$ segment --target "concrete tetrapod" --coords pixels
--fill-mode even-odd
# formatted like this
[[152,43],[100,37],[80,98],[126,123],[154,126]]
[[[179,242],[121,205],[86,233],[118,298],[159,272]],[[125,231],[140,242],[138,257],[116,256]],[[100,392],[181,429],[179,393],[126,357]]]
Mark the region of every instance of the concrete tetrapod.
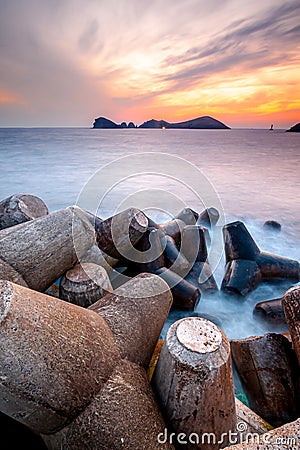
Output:
[[195,211],[188,207],[184,207],[175,217],[175,219],[180,220],[182,220],[187,225],[195,225],[199,217],[199,214]]
[[[240,432],[239,439],[240,440],[236,442],[241,442],[243,439],[243,432],[255,433],[259,435],[263,434],[273,429],[273,428],[268,422],[263,419],[247,406],[243,403],[237,398],[235,398],[236,411],[237,423],[237,429],[236,427],[237,432]],[[238,424],[241,422],[247,425],[240,427]]]
[[210,264],[206,262],[196,262],[193,267],[189,274],[185,277],[186,281],[190,282],[196,286],[200,289],[201,293],[214,293],[219,290],[215,278],[214,278]]
[[161,230],[166,235],[172,238],[177,246],[180,245],[182,231],[185,226],[190,225],[195,225],[197,221],[198,217],[198,213],[187,207],[186,207],[177,214],[174,219],[172,219],[169,221],[161,224],[157,224],[156,222],[149,218],[148,219],[148,223],[149,227]]
[[261,273],[256,261],[246,260],[232,260],[227,263],[224,276],[222,282],[221,289],[226,292],[230,294],[235,294],[243,296],[255,289],[262,280]]
[[254,309],[253,314],[260,317],[267,321],[278,324],[282,324],[286,323],[286,321],[283,309],[282,302],[282,297],[274,299],[263,301],[256,304]]
[[[140,274],[116,290],[114,294],[107,295],[94,304],[89,308],[103,317],[107,322],[114,335],[119,350],[123,359],[103,388],[86,409],[69,425],[57,433],[50,436],[43,436],[49,449],[63,449],[78,450],[96,448],[107,450],[124,448],[129,450],[136,448],[153,450],[174,448],[167,442],[159,446],[157,436],[165,430],[162,418],[152,394],[145,371],[139,364],[147,366],[172,302],[171,294],[166,284],[157,276],[150,274]],[[84,440],[78,440],[79,429],[84,433]]]
[[188,225],[184,227],[182,232],[181,247],[182,252],[190,263],[192,264],[195,262],[206,262],[208,257],[208,253],[207,249],[205,233],[205,228],[201,226],[195,225]]
[[118,260],[111,257],[106,254],[101,250],[99,248],[95,243],[80,259],[81,264],[82,263],[93,263],[101,266],[110,274],[113,270],[113,268],[117,265],[118,261]]
[[215,208],[213,207],[212,207],[205,209],[200,215],[198,221],[201,224],[210,227],[216,225],[220,217],[219,211]]
[[103,388],[83,412],[69,425],[55,434],[42,437],[50,450],[118,450],[122,449],[129,450],[137,449],[154,450],[161,450],[174,449],[168,442],[162,444],[158,444],[158,436],[166,429],[148,380],[145,370],[138,365],[123,359]]
[[0,231],[0,241],[8,235],[26,226],[27,222],[25,222],[5,228],[1,230]]
[[1,278],[7,280],[11,281],[15,283],[23,286],[28,287],[27,283],[25,281],[21,275],[12,267],[4,261],[0,259],[0,270]]
[[[158,224],[148,218],[148,229],[135,248],[143,253],[151,248],[153,254],[152,261],[147,264],[144,264],[146,270],[141,270],[154,273],[157,270],[165,266],[172,269],[176,273],[184,277],[189,272],[189,263],[181,252],[179,252],[178,245],[180,243],[182,230],[186,225],[183,220],[184,218],[188,223],[192,221],[195,222],[195,213],[187,207],[178,215],[183,218],[183,219],[174,219],[164,224]],[[145,255],[149,261],[148,255],[145,254]],[[139,268],[137,263],[135,268]],[[140,269],[143,269],[143,265],[141,265]],[[146,261],[139,261],[142,263]]]
[[95,313],[79,307],[7,281],[0,281],[0,309],[1,329],[0,352],[1,377],[0,390],[0,410],[15,419],[28,426],[38,433],[52,433],[64,426],[76,417],[90,402],[103,386],[121,359],[112,333],[104,319]]
[[172,271],[184,277],[186,276],[190,269],[190,265],[188,261],[181,251],[180,253],[174,240],[171,236],[165,235],[161,237],[162,246],[164,249],[164,255],[165,263],[160,267],[166,266],[167,268],[171,268]]
[[157,270],[156,273],[158,275],[168,284],[171,290],[173,297],[173,307],[175,308],[192,311],[195,309],[201,298],[201,294],[198,288],[193,284],[187,281],[177,274],[169,269],[164,267]]
[[[119,328],[117,323],[112,331],[107,321],[97,313],[42,294],[6,281],[1,281],[0,308],[1,330],[0,353],[0,410],[42,434],[48,448],[70,450],[98,448],[116,449],[148,448],[152,450],[172,448],[169,444],[157,447],[157,435],[166,429],[148,383],[145,371],[141,366],[121,358],[117,343]],[[151,300],[152,314],[148,321],[153,320],[153,311],[158,311],[161,323],[165,319],[171,303],[171,294],[166,284],[156,275],[143,274],[130,282],[137,293],[144,292],[144,297],[136,298],[136,306],[133,302],[130,307],[130,316],[135,319],[135,314],[146,321],[147,310],[137,304]],[[158,339],[161,330],[152,323],[146,335],[153,342]],[[140,362],[150,357],[141,355],[141,343],[133,357]],[[131,327],[127,326],[128,333],[135,335]],[[126,294],[125,285],[120,293]],[[147,295],[147,289],[150,285],[152,290]],[[137,331],[137,341],[142,337]],[[151,351],[148,346],[146,353]],[[122,332],[125,337],[124,327]]]
[[[20,274],[30,288],[39,291],[43,291],[46,289],[67,270],[71,268],[74,264],[93,244],[95,239],[93,227],[86,218],[82,210],[77,207],[69,207],[64,209],[40,218],[16,226],[15,231],[8,234],[1,240],[0,253],[0,258]],[[7,279],[6,271],[0,273],[0,279]]]
[[284,296],[282,302],[283,307],[285,315],[290,332],[293,344],[298,361],[300,365],[300,286],[295,286],[287,291]]
[[222,284],[222,289],[227,292],[241,295],[245,295],[256,287],[262,279],[294,279],[298,281],[300,276],[300,267],[299,262],[288,258],[284,258],[279,256],[261,252],[245,226],[242,222],[237,221],[223,226],[223,232],[225,245],[226,263],[226,270]]
[[208,255],[205,232],[207,231],[204,227],[198,226],[193,226],[189,225],[183,229],[181,246],[181,250],[191,265],[191,269],[186,277],[186,280],[194,284],[199,288],[201,292],[216,292],[218,288],[208,261]]
[[105,253],[113,258],[118,259],[126,258],[131,251],[133,246],[139,241],[148,228],[148,219],[142,211],[134,208],[130,208],[100,222],[100,221],[97,222],[96,233],[96,239],[98,247]]
[[92,263],[81,263],[76,265],[65,273],[60,280],[59,291],[59,297],[64,300],[82,307],[88,307],[107,294],[113,291],[107,272],[102,266]]
[[291,348],[290,342],[282,334],[269,333],[262,336],[251,337],[239,340],[231,340],[231,346],[232,356],[243,386],[251,407],[255,412],[274,426],[279,426],[297,418],[297,363],[295,355]]
[[144,272],[154,273],[158,269],[164,266],[164,260],[163,251],[161,243],[160,236],[163,232],[159,229],[147,227],[149,228],[147,230],[138,242],[133,250],[134,251],[138,251],[138,253],[129,252],[128,256],[131,261],[127,261],[129,268],[134,274]]
[[123,285],[118,288],[111,294],[105,296],[89,307],[89,309],[96,312],[105,319],[113,333],[119,350],[122,357],[147,368],[156,345],[159,336],[172,304],[172,296],[168,285],[158,276],[144,273],[138,275]]
[[0,202],[0,230],[9,227],[25,222],[29,221],[42,216],[49,214],[48,208],[44,202],[38,197],[28,194],[15,194],[5,199]]
[[[108,272],[112,270],[112,268],[118,263],[118,259],[113,258],[107,254],[98,247],[96,242],[87,252],[86,254],[81,257],[80,262],[90,262],[95,263],[104,267]],[[83,211],[86,217],[94,228],[96,236],[101,232],[101,229],[103,220],[100,218],[84,210]],[[1,234],[0,237],[1,239]]]
[[185,442],[187,449],[217,449],[227,444],[229,431],[234,429],[236,420],[234,392],[229,343],[227,337],[217,326],[205,319],[199,318],[185,318],[176,322],[169,328],[165,342],[162,348],[153,378],[153,385],[166,420],[175,435],[172,442],[179,444]]
[[183,220],[178,219],[174,219],[170,221],[159,225],[159,228],[164,231],[165,234],[173,238],[177,246],[179,246],[181,241],[181,237],[182,231],[186,224]]

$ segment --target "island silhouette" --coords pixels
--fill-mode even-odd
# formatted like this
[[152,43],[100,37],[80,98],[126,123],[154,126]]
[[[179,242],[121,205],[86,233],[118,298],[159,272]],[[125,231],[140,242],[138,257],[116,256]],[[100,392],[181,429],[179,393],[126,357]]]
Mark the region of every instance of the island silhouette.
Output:
[[289,132],[300,132],[300,122],[296,124],[289,129],[285,131]]
[[218,120],[213,118],[209,116],[204,116],[193,119],[181,122],[172,123],[164,120],[158,120],[152,119],[145,122],[138,126],[131,122],[127,123],[123,121],[120,125],[116,123],[111,120],[104,117],[100,117],[96,118],[93,124],[93,128],[109,129],[120,128],[143,128],[166,129],[229,129],[231,128]]

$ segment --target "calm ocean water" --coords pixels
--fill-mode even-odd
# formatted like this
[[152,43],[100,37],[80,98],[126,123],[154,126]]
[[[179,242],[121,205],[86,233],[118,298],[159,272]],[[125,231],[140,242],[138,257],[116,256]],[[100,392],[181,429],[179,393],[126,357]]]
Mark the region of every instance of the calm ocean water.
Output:
[[[203,206],[195,192],[180,180],[180,171],[176,178],[164,175],[168,167],[157,167],[159,175],[154,173],[134,176],[136,160],[133,156],[148,152],[154,153],[153,160],[145,159],[145,173],[159,153],[167,154],[171,165],[174,157],[182,158],[182,173],[187,171],[187,164],[192,163],[199,171],[199,177],[205,177],[213,188],[223,209],[225,221],[243,220],[262,250],[300,260],[299,236],[300,232],[300,180],[299,176],[300,150],[300,134],[280,131],[254,130],[150,130],[135,129],[117,130],[70,129],[0,129],[0,160],[1,166],[0,195],[2,199],[14,193],[22,192],[37,195],[45,201],[51,212],[76,203],[79,195],[96,173],[98,186],[111,187],[100,206],[99,215],[104,218],[112,214],[125,197],[130,204],[132,193],[143,189],[149,190],[154,187],[177,197],[185,204],[200,212]],[[222,293],[202,299],[197,310],[217,317],[228,337],[235,338],[263,333],[269,330],[284,330],[263,323],[252,317],[253,306],[260,301],[281,296],[292,282],[264,283],[245,299],[226,298]],[[110,186],[110,176],[104,168],[107,164],[131,154],[131,175],[123,180],[122,163],[118,164],[120,182]],[[270,219],[278,220],[282,226],[281,234],[266,232],[263,228],[264,221]],[[216,266],[216,279],[220,285],[224,272],[224,259]],[[179,315],[174,311],[170,316],[163,332]],[[160,212],[153,211],[155,218],[164,218]],[[191,186],[196,175],[191,171]]]

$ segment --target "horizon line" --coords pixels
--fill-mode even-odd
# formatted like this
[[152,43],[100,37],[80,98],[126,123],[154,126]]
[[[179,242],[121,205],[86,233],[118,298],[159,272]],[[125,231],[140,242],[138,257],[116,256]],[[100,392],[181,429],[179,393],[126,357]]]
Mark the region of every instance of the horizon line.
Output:
[[[96,128],[89,126],[72,126],[74,125],[66,126],[57,125],[51,126],[43,125],[21,126],[7,125],[9,126],[1,126],[0,124],[0,129],[60,129],[83,129],[102,130],[115,131],[115,128]],[[270,131],[270,128],[264,127],[246,126],[241,127],[232,127],[224,129],[206,128],[191,129],[183,128],[182,129],[178,128],[168,128],[167,131],[195,131],[208,130],[215,131],[213,130],[222,131],[228,131],[236,129],[246,129],[261,130],[265,130]],[[133,128],[118,128],[118,130],[138,130],[136,129],[145,130],[160,130],[160,128],[141,128],[138,126]],[[288,128],[276,128],[274,127],[272,131],[286,130]]]

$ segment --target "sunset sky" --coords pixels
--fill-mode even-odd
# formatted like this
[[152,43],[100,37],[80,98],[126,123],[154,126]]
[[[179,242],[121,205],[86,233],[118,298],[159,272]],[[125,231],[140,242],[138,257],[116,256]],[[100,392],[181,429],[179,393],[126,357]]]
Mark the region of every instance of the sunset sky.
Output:
[[95,117],[104,116],[117,122],[132,121],[138,124],[152,118],[173,121],[185,120],[209,114],[232,127],[250,127],[267,128],[272,122],[276,128],[288,128],[300,120],[300,1],[260,0],[33,0],[0,0],[0,126],[91,126]]

